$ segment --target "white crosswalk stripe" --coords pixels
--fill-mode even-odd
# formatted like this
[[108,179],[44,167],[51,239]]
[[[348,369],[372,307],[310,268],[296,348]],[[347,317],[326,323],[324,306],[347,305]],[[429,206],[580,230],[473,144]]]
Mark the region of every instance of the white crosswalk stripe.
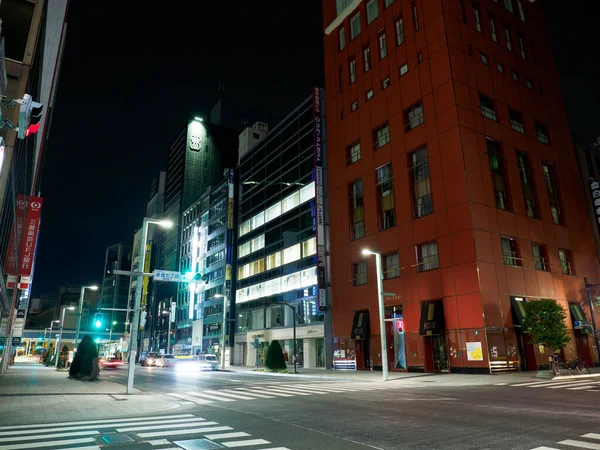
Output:
[[[557,444],[563,446],[568,446],[571,450],[574,449],[600,450],[600,444],[596,442],[592,442],[575,439],[565,439],[567,440],[558,441]],[[600,434],[596,433],[588,433],[578,437],[581,439],[593,439],[597,441],[600,440]],[[530,450],[560,450],[565,448],[563,447],[560,449],[556,447],[541,446]]]
[[279,397],[287,397],[300,396],[304,397],[325,395],[332,394],[345,394],[362,391],[369,391],[390,388],[370,383],[346,383],[340,382],[334,383],[329,382],[325,383],[307,383],[297,384],[289,383],[278,385],[266,385],[225,389],[216,389],[171,393],[165,394],[181,400],[201,404],[210,404],[216,402],[225,402],[244,401],[260,399],[273,399]]
[[[237,430],[232,427],[189,414],[175,414],[170,416],[155,416],[67,422],[31,424],[24,428],[19,426],[7,427],[0,427],[0,450],[102,450],[110,439],[116,439],[120,433],[127,433],[128,438],[133,439],[132,445],[140,445],[145,448],[150,445],[160,450],[172,450],[183,448],[177,443],[189,439],[201,437],[217,444],[224,448],[265,450],[291,450],[286,447],[278,447],[269,441],[242,430]],[[250,398],[244,394],[236,397]],[[276,398],[262,395],[262,397]]]
[[579,379],[556,381],[549,380],[514,384],[509,384],[508,387],[517,387],[539,389],[561,389],[579,391],[585,391],[598,392],[600,387],[600,380],[588,378],[584,380]]

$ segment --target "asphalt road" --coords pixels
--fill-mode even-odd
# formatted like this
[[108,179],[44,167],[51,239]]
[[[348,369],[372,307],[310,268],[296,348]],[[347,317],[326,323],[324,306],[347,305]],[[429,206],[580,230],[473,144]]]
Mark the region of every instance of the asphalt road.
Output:
[[[145,431],[125,431],[135,442],[106,446],[125,450],[189,448],[222,448],[294,450],[352,450],[369,449],[436,450],[505,449],[524,450],[575,449],[579,448],[600,449],[600,378],[586,382],[581,381],[547,384],[543,380],[526,386],[496,385],[492,376],[489,385],[455,387],[418,379],[398,380],[386,383],[340,382],[302,378],[289,378],[231,372],[215,372],[183,377],[170,370],[137,369],[136,386],[147,392],[171,393],[179,396],[183,407],[160,416],[190,414],[189,418],[177,418],[173,421],[200,420],[200,425],[174,425],[175,429],[165,420],[154,426],[151,418],[144,422]],[[104,372],[100,375],[114,381],[125,383],[126,371]],[[246,393],[254,393],[252,398],[243,398]],[[198,446],[194,447],[187,441],[195,441]],[[205,420],[209,427],[201,428]]]

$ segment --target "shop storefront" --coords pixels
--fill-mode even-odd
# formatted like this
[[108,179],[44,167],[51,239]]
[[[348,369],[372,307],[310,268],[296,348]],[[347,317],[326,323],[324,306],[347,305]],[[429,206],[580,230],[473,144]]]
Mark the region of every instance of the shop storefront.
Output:
[[[241,365],[263,367],[270,342],[278,340],[284,352],[284,357],[289,366],[293,365],[294,345],[292,328],[286,327],[284,328],[254,331],[238,333],[235,335],[234,364]],[[296,333],[296,357],[297,365],[307,368],[325,368],[325,353],[324,330],[323,324],[297,326]]]
[[421,302],[421,315],[420,320],[419,335],[424,337],[424,368],[425,372],[447,372],[449,367],[448,355],[445,332],[445,325],[443,301]]

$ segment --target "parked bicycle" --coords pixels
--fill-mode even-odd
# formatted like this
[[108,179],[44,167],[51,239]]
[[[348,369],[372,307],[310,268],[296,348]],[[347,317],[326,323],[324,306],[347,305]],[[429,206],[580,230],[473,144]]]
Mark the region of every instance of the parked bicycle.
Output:
[[586,374],[590,374],[591,372],[585,361],[579,358],[577,358],[568,362],[562,362],[562,361],[558,363],[558,371],[559,375],[563,375]]

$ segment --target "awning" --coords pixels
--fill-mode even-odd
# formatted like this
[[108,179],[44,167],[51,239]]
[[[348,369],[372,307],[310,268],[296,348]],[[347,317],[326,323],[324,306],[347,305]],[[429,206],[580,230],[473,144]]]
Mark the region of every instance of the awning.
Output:
[[521,327],[522,325],[523,319],[525,316],[524,304],[526,303],[525,299],[518,297],[511,297],[510,300],[512,308],[513,325],[516,327]]
[[362,311],[356,311],[354,315],[353,326],[352,328],[351,339],[358,340],[364,340],[369,337],[370,327],[369,329],[370,323],[369,312],[367,309]]
[[592,331],[592,327],[587,319],[583,310],[579,304],[569,304],[569,308],[571,313],[571,317],[574,328],[578,330],[584,334],[588,334]]
[[421,311],[420,330],[418,334],[428,336],[442,334],[445,328],[443,302],[441,301],[436,301],[434,302],[423,302],[421,306]]

